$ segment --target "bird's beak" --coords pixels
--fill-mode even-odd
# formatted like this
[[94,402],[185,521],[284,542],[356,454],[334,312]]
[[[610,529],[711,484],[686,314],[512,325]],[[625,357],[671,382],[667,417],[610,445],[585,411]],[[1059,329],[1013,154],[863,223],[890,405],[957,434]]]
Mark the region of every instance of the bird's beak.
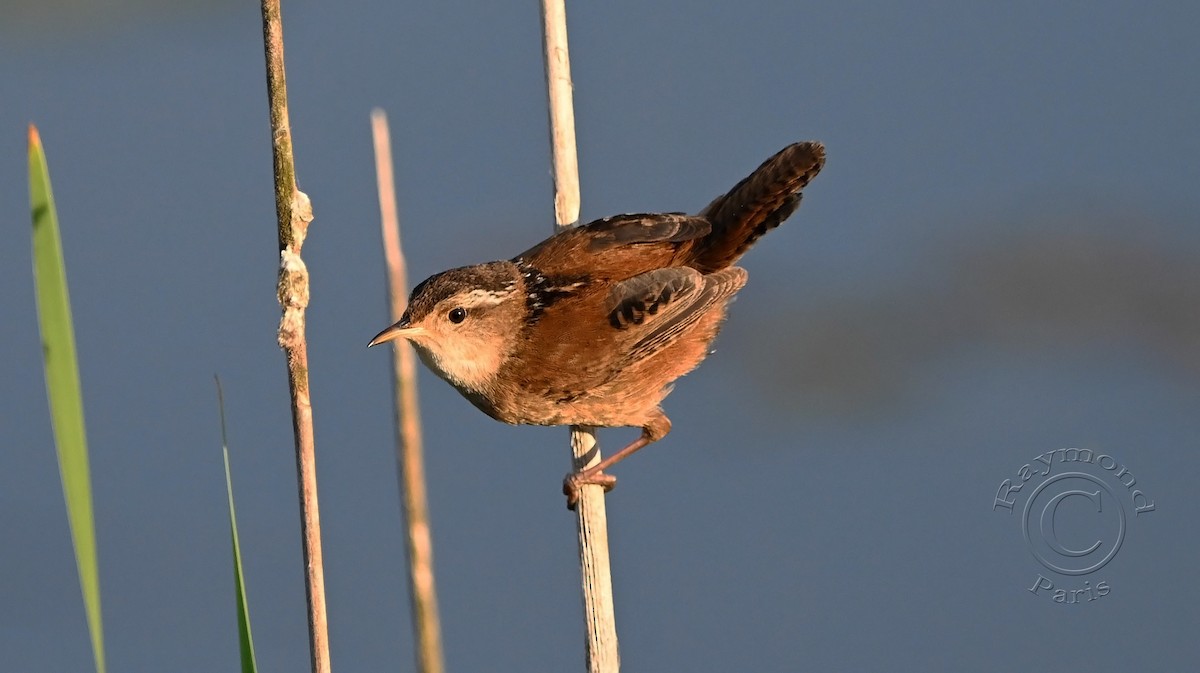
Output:
[[407,319],[403,319],[384,330],[374,337],[368,345],[370,347],[402,338],[410,338],[414,336],[422,335],[426,332],[424,328],[411,326],[408,324]]

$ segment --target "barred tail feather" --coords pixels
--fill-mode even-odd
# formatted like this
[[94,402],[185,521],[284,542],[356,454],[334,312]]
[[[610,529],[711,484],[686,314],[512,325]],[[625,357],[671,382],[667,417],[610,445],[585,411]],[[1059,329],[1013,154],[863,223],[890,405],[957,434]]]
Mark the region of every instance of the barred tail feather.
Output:
[[762,235],[779,225],[797,209],[801,198],[801,191],[822,168],[825,160],[825,147],[816,141],[791,144],[767,160],[726,194],[715,199],[700,214],[712,224],[712,232],[704,242],[702,250],[694,261],[696,268],[706,273],[725,268],[732,264]]

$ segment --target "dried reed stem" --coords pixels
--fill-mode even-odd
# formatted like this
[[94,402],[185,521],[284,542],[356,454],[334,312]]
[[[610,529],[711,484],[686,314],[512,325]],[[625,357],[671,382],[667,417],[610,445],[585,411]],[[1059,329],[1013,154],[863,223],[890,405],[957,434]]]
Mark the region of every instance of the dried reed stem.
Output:
[[[409,564],[410,605],[416,644],[416,660],[420,673],[444,673],[444,661],[437,601],[423,456],[422,434],[419,414],[414,352],[406,340],[392,349],[398,475],[407,535],[406,541]],[[405,309],[408,294],[406,264],[401,246],[394,183],[390,135],[386,114],[380,109],[374,109],[371,117],[383,240],[388,279],[391,321],[399,321]]]
[[300,255],[307,228],[313,217],[309,198],[297,189],[288,115],[281,18],[279,0],[261,0],[262,11],[280,256],[281,262],[278,280],[278,297],[283,311],[278,333],[278,341],[286,356],[288,370],[298,477],[311,661],[312,673],[328,673],[330,668],[316,476],[309,374],[305,333],[305,312],[309,298],[309,276]]
[[[614,673],[619,670],[619,656],[615,622],[604,493],[599,485],[587,485],[582,488],[576,508],[576,516],[587,644],[586,660],[589,673]],[[544,28],[543,41],[548,94],[555,195],[554,204],[557,227],[571,227],[579,218],[580,198],[571,81],[564,0],[542,0]],[[573,470],[583,469],[599,462],[601,458],[593,428],[572,427]]]

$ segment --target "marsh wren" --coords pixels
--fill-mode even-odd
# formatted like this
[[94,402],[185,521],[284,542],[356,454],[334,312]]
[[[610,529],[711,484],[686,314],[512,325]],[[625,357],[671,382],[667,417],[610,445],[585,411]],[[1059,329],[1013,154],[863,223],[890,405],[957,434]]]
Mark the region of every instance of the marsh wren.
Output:
[[406,338],[426,365],[488,416],[509,424],[641,427],[641,437],[591,468],[568,474],[562,488],[572,509],[583,484],[595,483],[611,490],[616,480],[604,470],[668,433],[672,425],[660,406],[676,379],[694,369],[707,356],[733,296],[747,281],[747,271],[733,265],[759,237],[785,220],[799,205],[802,190],[821,169],[826,155],[821,143],[807,142],[787,146],[695,216],[678,213],[617,215],[559,232],[512,259],[452,269],[430,277],[415,287],[401,320],[376,335],[370,345]]

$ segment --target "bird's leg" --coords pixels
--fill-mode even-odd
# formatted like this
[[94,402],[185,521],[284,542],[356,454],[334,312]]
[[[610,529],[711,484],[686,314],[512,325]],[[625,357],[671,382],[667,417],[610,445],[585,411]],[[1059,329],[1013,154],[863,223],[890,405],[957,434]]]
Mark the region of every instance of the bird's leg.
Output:
[[602,486],[606,493],[616,486],[616,477],[607,474],[603,471],[641,449],[665,436],[671,429],[671,422],[660,409],[656,414],[643,427],[641,436],[620,450],[604,459],[594,466],[568,474],[563,480],[563,492],[567,497],[567,509],[574,510],[578,501],[580,490],[583,485],[594,484]]

